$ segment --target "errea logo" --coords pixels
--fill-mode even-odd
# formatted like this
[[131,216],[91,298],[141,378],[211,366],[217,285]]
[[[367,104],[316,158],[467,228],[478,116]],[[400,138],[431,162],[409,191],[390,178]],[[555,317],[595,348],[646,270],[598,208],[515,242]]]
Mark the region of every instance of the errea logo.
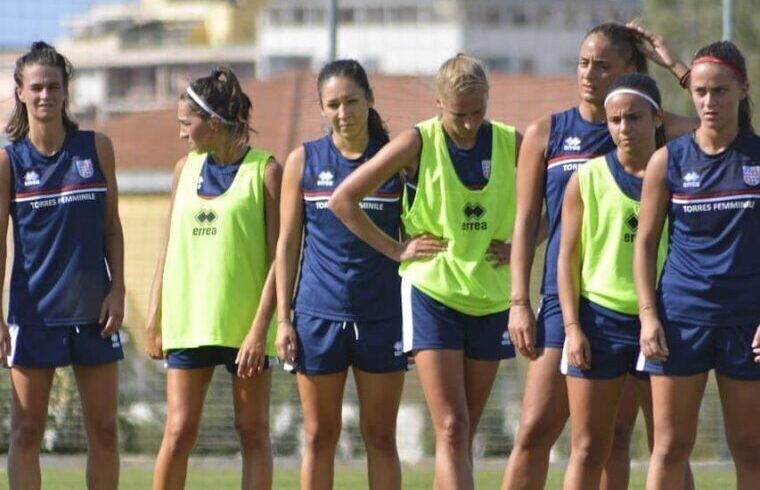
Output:
[[695,171],[691,171],[686,173],[683,177],[683,188],[695,188],[700,187],[701,183],[701,178],[699,174]]
[[26,187],[38,185],[40,184],[39,174],[31,169],[25,173],[24,178],[24,186]]
[[581,150],[581,139],[575,136],[571,136],[565,139],[563,147],[563,151],[570,151],[577,152]]
[[470,231],[487,230],[487,222],[483,218],[486,213],[486,209],[479,203],[473,203],[467,202],[463,209],[464,221],[462,224],[462,231]]
[[332,172],[326,170],[319,173],[318,178],[316,185],[319,186],[333,186],[334,182],[334,176]]

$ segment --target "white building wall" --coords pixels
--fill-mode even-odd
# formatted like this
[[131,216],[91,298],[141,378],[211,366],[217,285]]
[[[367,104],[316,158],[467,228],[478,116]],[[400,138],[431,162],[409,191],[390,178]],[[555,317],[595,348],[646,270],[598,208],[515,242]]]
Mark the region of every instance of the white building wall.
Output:
[[[342,26],[338,31],[337,54],[339,58],[356,58],[373,71],[414,74],[434,72],[442,61],[460,51],[463,44],[463,35],[461,27],[451,24],[417,24],[390,28],[386,25],[359,26],[355,25]],[[268,76],[272,74],[272,58],[310,58],[310,68],[317,69],[326,61],[328,55],[327,30],[321,26],[296,27],[280,26],[276,28],[262,29],[259,39],[259,76]]]

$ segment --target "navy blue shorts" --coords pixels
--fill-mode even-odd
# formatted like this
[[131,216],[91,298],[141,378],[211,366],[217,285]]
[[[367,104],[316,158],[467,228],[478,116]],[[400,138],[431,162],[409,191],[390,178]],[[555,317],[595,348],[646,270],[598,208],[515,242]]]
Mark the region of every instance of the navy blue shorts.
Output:
[[510,340],[507,328],[509,310],[482,316],[473,316],[459,312],[435,300],[402,280],[402,309],[404,317],[404,351],[409,352],[432,349],[444,349],[463,350],[465,358],[492,361],[515,358],[515,350]]
[[[237,348],[222,346],[200,346],[191,348],[171,349],[167,351],[165,365],[168,369],[193,369],[206,368],[219,365],[224,365],[227,371],[233,375],[237,375],[237,365],[235,361],[239,349]],[[264,366],[265,369],[269,367],[269,358],[265,355]]]
[[563,348],[565,338],[564,327],[558,295],[554,294],[548,294],[543,296],[537,312],[536,325],[536,339],[535,346],[540,349],[545,347],[561,349]]
[[639,359],[639,367],[652,375],[687,376],[706,372],[713,369],[721,375],[740,380],[760,380],[760,365],[754,362],[754,356],[752,350],[752,340],[759,326],[751,325],[730,327],[696,326],[672,321],[663,323],[669,355],[665,362],[655,362],[645,359],[642,354]]
[[630,374],[640,379],[647,380],[649,375],[636,370],[636,364],[640,350],[639,345],[640,324],[638,316],[621,313],[604,307],[581,297],[579,303],[579,320],[581,327],[589,342],[591,350],[591,358],[590,369],[582,370],[568,365],[566,354],[563,348],[561,367],[561,372],[569,376],[590,379],[611,379]]
[[377,321],[338,321],[316,317],[308,314],[296,312],[294,316],[294,325],[297,337],[297,371],[303,374],[329,374],[344,371],[350,366],[372,373],[383,373],[407,370],[407,358],[403,353],[401,339],[401,318],[395,318]]
[[95,365],[104,364],[124,359],[120,337],[118,332],[106,338],[101,338],[102,325],[97,324],[70,326],[29,326],[9,325],[11,340],[11,352],[8,365],[39,369],[62,367],[72,365]]

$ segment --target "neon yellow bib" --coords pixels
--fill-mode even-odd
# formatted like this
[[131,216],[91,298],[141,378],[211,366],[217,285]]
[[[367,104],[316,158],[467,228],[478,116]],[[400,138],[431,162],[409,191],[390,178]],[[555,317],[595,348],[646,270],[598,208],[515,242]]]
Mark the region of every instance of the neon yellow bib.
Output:
[[428,233],[448,241],[447,250],[432,259],[401,263],[400,273],[422,292],[451,308],[469,315],[481,316],[502,311],[509,307],[510,285],[510,274],[508,266],[495,268],[486,259],[486,252],[491,240],[506,241],[512,237],[515,213],[515,129],[501,123],[491,122],[493,130],[490,175],[487,185],[481,190],[470,190],[459,180],[450,157],[441,122],[436,118],[418,124],[422,140],[416,194],[411,207],[405,194],[403,201],[402,220],[406,233],[411,236]]
[[[626,314],[638,315],[638,304],[633,279],[633,263],[634,245],[638,221],[640,202],[627,196],[619,187],[609,169],[606,158],[602,156],[588,162],[577,170],[581,198],[583,202],[581,237],[581,260],[580,295],[604,307]],[[663,233],[658,250],[657,270],[659,276],[667,249],[668,237]]]
[[[189,153],[179,179],[172,210],[170,235],[163,277],[162,300],[162,340],[164,350],[211,345],[239,348],[250,327],[259,304],[267,272],[267,249],[264,207],[264,171],[271,154],[251,149],[245,157],[231,185],[223,194],[211,199],[204,199],[197,195],[197,183],[207,154]],[[270,327],[267,352],[275,353],[270,349],[275,329]]]

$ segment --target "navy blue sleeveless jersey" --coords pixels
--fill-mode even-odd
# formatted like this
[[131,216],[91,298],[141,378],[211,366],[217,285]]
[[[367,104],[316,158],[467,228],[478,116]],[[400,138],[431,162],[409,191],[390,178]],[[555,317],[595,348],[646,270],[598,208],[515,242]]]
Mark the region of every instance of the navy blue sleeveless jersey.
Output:
[[667,181],[671,194],[669,211],[670,235],[669,248],[660,283],[660,298],[663,318],[706,326],[760,325],[760,177],[760,137],[743,131],[725,151],[715,155],[708,155],[699,148],[692,132],[668,143]]
[[548,220],[548,235],[541,293],[554,295],[558,293],[557,286],[557,264],[560,240],[560,222],[562,202],[566,186],[572,174],[578,166],[596,157],[607,154],[616,148],[605,123],[594,123],[584,120],[577,106],[560,113],[556,113],[551,116],[551,124],[545,159],[547,163],[545,182],[545,197]]
[[203,165],[198,179],[197,190],[198,197],[207,198],[214,198],[224,193],[231,185],[247,153],[247,150],[240,159],[230,164],[220,164],[215,161],[209,152]]
[[[444,130],[447,148],[456,173],[463,185],[472,190],[481,190],[487,185],[490,175],[491,167],[492,135],[492,127],[489,121],[484,120],[481,125],[476,136],[476,141],[473,147],[469,149],[460,149]],[[416,176],[413,183],[407,182],[407,193],[410,207],[416,194]]]
[[625,171],[617,155],[617,150],[614,150],[605,155],[606,162],[612,176],[620,190],[628,197],[636,201],[641,201],[641,197],[643,185],[643,179],[630,174]]
[[[294,305],[297,312],[337,321],[370,321],[401,317],[400,280],[397,263],[382,255],[353,234],[327,207],[327,201],[336,187],[359,165],[373,156],[382,146],[371,140],[362,157],[355,160],[346,159],[333,144],[332,137],[328,134],[322,138],[304,144],[305,158],[302,185],[304,200],[304,239],[300,277]],[[365,198],[360,205],[378,227],[392,237],[398,237],[400,228],[400,200],[402,184],[398,175],[385,182],[374,194]]]
[[10,214],[13,222],[14,244],[14,259],[11,278],[8,323],[22,325],[57,326],[97,323],[102,302],[111,287],[105,259],[105,243],[104,239],[106,199],[106,179],[99,165],[93,131],[73,131],[68,134],[61,149],[54,155],[47,157],[38,152],[27,138],[5,147],[10,159],[12,177]]

